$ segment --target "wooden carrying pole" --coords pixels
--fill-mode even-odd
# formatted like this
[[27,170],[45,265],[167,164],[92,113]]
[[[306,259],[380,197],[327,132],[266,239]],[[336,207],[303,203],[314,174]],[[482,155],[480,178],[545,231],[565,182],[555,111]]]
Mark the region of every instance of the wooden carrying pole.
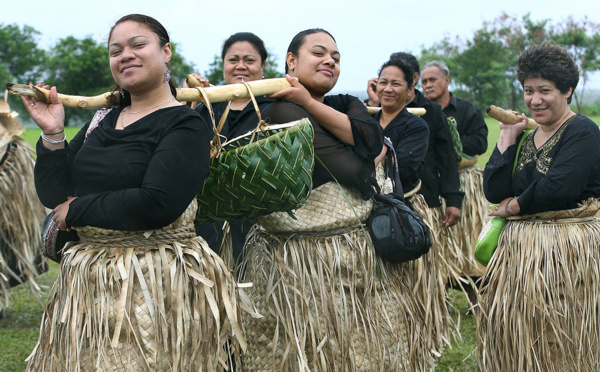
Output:
[[[203,89],[211,103],[233,100],[250,97],[247,89],[245,85],[241,84],[234,84],[204,88],[177,88],[177,100],[181,101],[196,102],[203,102],[202,95],[198,89]],[[120,97],[118,92],[108,92],[106,93],[92,97],[74,96],[58,94],[59,99],[65,107],[69,108],[88,109],[96,109],[115,105],[118,101]],[[260,96],[272,94],[291,86],[289,82],[284,78],[275,78],[247,82],[255,96]],[[49,102],[49,90],[33,86],[18,84],[7,82],[6,87],[11,94],[34,97],[43,102]]]
[[[423,116],[426,112],[426,108],[410,107],[406,110],[410,113],[419,116]],[[373,115],[381,110],[381,107],[377,107],[367,106],[367,109],[370,114]]]
[[[519,123],[523,120],[520,116],[496,106],[491,105],[486,108],[487,114],[494,119],[505,124],[515,124]],[[528,119],[528,123],[527,124],[526,129],[534,129],[540,125],[532,119]]]

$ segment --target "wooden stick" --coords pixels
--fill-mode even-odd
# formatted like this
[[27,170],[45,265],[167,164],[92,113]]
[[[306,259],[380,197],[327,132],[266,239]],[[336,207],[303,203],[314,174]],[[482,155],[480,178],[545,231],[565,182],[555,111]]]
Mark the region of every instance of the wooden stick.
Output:
[[[426,108],[410,107],[406,110],[410,113],[419,116],[423,116],[426,112]],[[370,114],[373,115],[381,110],[381,107],[377,107],[367,106],[367,109]]]
[[[181,101],[202,102],[202,96],[197,89],[203,89],[212,103],[233,100],[250,97],[245,84],[230,84],[230,85],[210,87],[206,88],[181,88],[177,89],[177,100]],[[118,102],[120,97],[118,92],[108,92],[106,93],[92,97],[74,96],[58,94],[58,97],[65,107],[69,108],[88,109],[96,109],[111,106]],[[284,78],[277,78],[275,79],[266,79],[248,82],[255,96],[260,96],[272,94],[291,86],[289,82]],[[34,97],[43,102],[49,102],[49,90],[33,86],[18,84],[7,82],[6,87],[11,94]],[[111,102],[111,94],[114,98]]]
[[[503,109],[493,105],[489,105],[486,109],[487,114],[491,117],[505,124],[515,124],[519,123],[523,120],[522,117],[511,112]],[[534,129],[540,125],[532,119],[528,119],[528,123],[525,129]]]

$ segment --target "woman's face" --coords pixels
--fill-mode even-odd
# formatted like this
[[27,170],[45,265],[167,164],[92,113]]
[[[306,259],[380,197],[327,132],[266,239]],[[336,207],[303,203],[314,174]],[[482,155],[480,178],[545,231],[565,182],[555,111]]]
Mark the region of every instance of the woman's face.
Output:
[[524,100],[529,110],[535,121],[541,124],[550,126],[558,123],[570,109],[567,100],[572,92],[572,88],[565,94],[561,93],[554,82],[540,77],[525,79],[523,87],[524,89]]
[[340,55],[335,41],[326,33],[321,32],[305,36],[304,43],[300,46],[297,56],[288,52],[287,61],[289,74],[298,78],[300,83],[310,92],[312,96],[322,96],[329,92],[335,85],[339,77],[340,71]]
[[125,21],[114,27],[109,41],[110,68],[115,82],[126,90],[132,93],[149,91],[158,87],[164,83],[164,74],[166,70],[166,63],[171,59],[171,47],[168,43],[164,46],[160,47],[158,36],[144,25],[133,21]]
[[266,61],[261,62],[261,58],[259,53],[255,47],[249,42],[244,41],[232,44],[226,52],[223,63],[224,77],[227,84],[231,84],[257,80],[263,79],[263,68],[266,62]]
[[401,110],[406,104],[407,97],[409,90],[404,71],[396,66],[386,66],[381,72],[377,83],[376,90],[377,95],[382,108],[392,111]]

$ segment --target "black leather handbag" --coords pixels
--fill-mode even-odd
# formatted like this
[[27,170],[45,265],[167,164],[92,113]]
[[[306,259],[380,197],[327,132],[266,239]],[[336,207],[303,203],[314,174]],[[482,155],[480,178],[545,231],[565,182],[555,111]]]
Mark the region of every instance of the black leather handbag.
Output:
[[373,203],[373,209],[367,224],[376,253],[382,258],[394,263],[400,263],[414,260],[429,252],[431,245],[430,231],[420,215],[415,212],[405,204],[397,163],[395,151],[391,142],[387,137],[384,142],[389,149],[387,160],[388,172],[393,174],[394,193],[386,194],[377,193],[372,197]]

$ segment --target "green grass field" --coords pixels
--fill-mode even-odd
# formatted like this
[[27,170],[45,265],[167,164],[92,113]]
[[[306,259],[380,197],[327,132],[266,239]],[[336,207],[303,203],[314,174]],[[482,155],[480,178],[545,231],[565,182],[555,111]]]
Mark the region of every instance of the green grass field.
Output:
[[[0,371],[4,372],[25,370],[26,363],[24,361],[35,345],[39,332],[39,327],[47,294],[55,279],[58,274],[58,265],[51,262],[49,271],[41,276],[41,282],[44,286],[44,290],[41,300],[36,299],[28,289],[27,284],[13,288],[10,298],[11,302],[9,307],[4,309],[4,319],[0,320]],[[443,357],[438,360],[436,371],[476,371],[476,325],[475,318],[471,315],[464,315],[467,311],[468,305],[464,296],[460,291],[450,290],[450,303],[457,309],[451,313],[456,322],[460,313],[460,339],[453,341],[450,346],[445,349]],[[483,168],[493,150],[499,134],[497,122],[490,118],[486,118],[489,130],[488,143],[489,141],[488,151],[479,158],[478,164]],[[40,129],[28,129],[22,137],[34,146],[40,134]],[[72,138],[80,128],[66,128],[67,137]],[[596,123],[600,123],[600,117],[591,117]]]

